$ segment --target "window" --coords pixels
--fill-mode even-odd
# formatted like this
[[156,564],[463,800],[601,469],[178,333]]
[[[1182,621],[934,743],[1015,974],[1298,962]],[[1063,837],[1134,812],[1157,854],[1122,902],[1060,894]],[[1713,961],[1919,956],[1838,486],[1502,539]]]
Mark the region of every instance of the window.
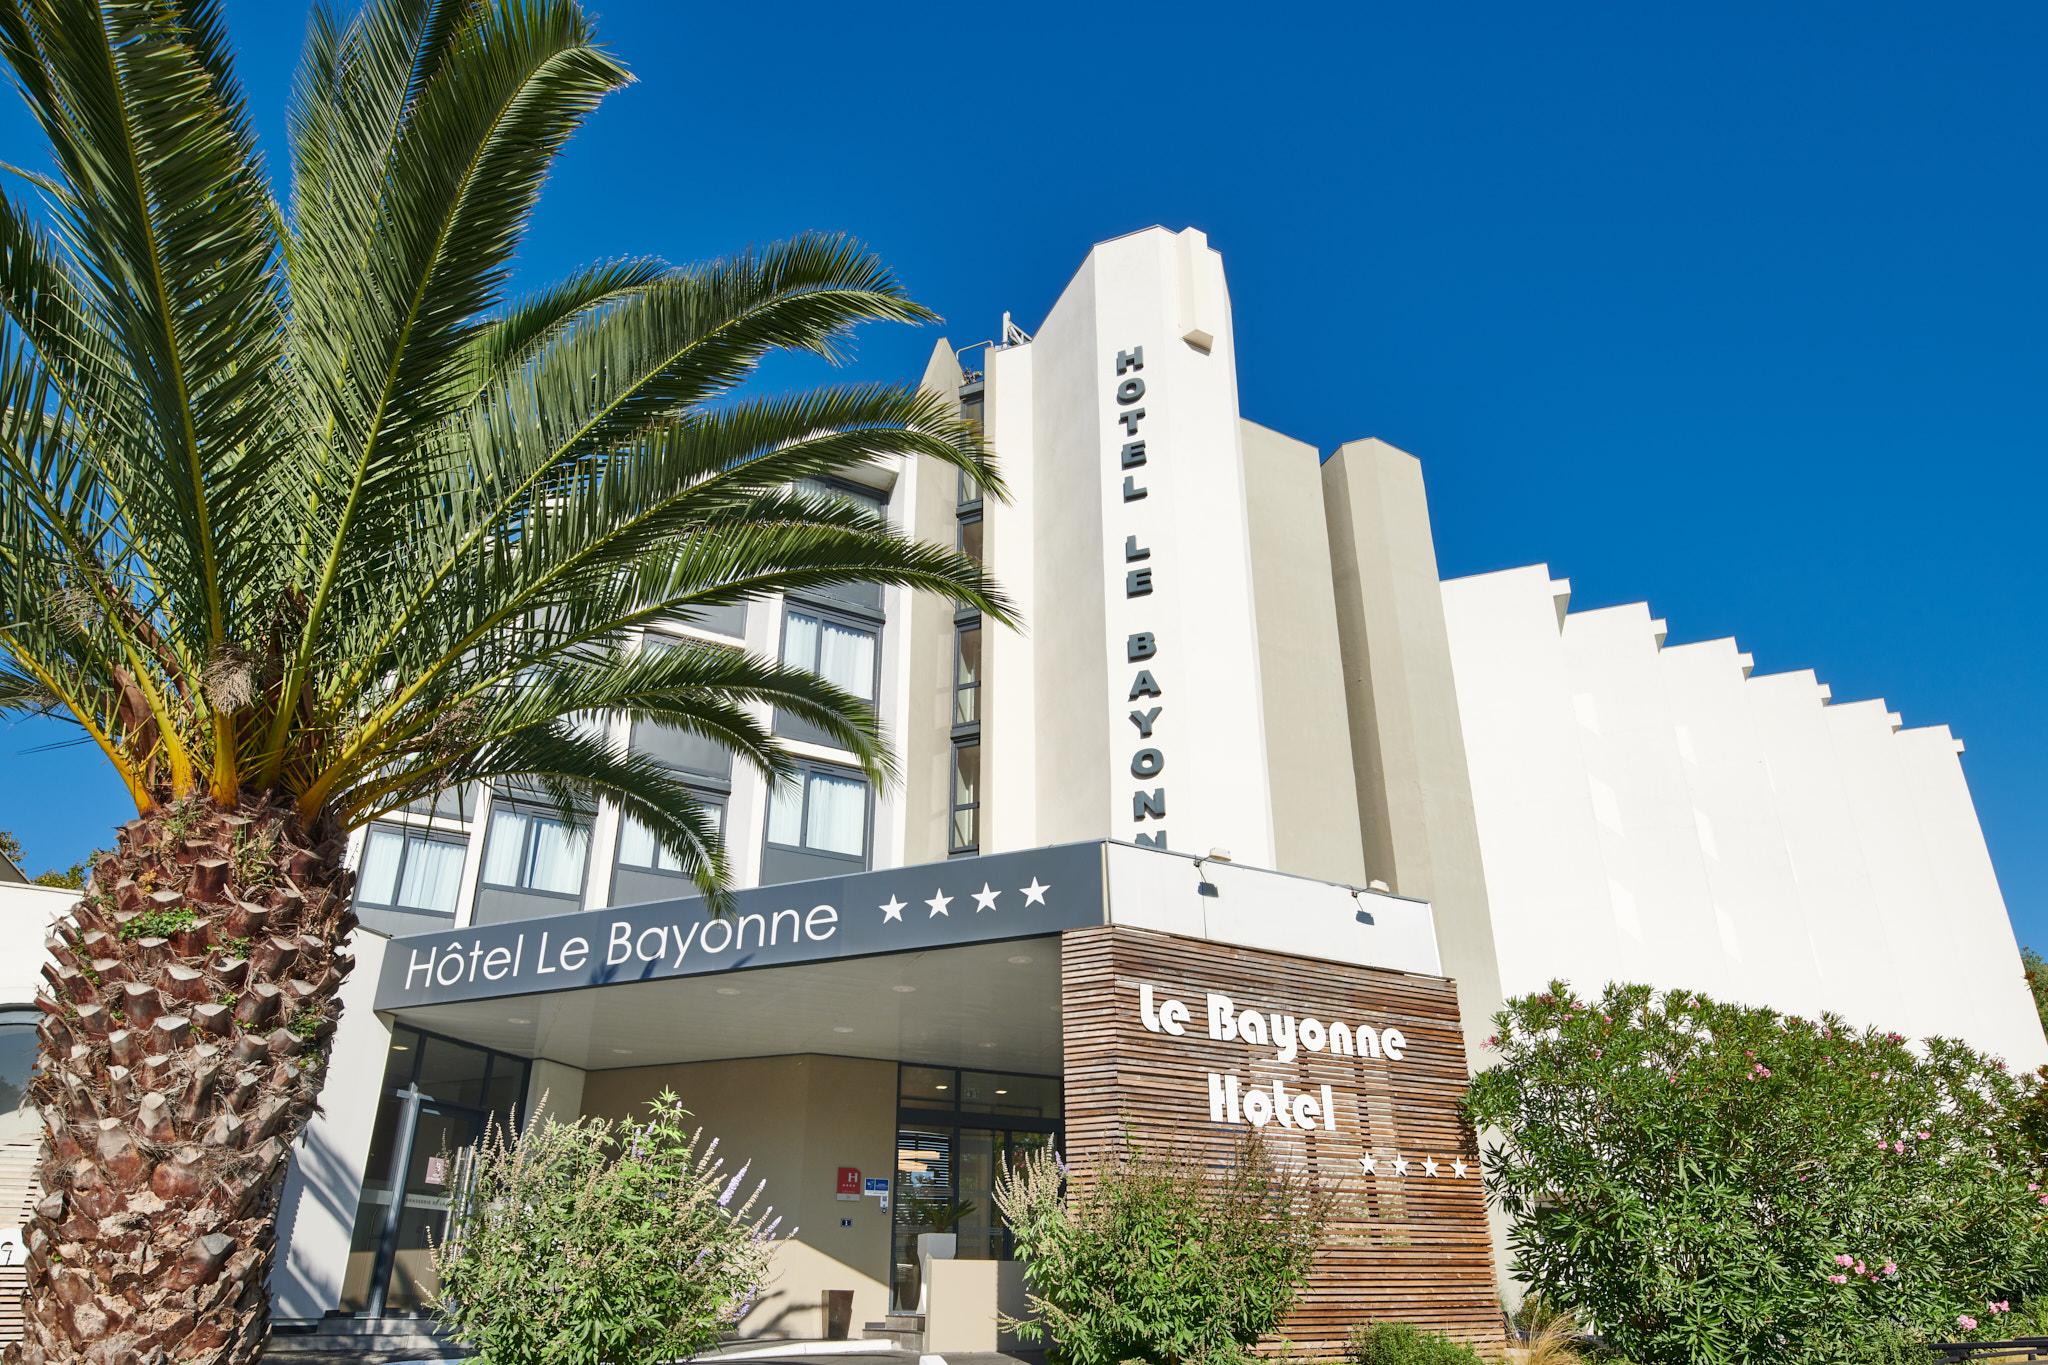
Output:
[[963,518],[958,523],[957,547],[962,554],[978,563],[984,563],[984,523],[979,515]]
[[979,697],[982,668],[982,630],[979,624],[961,626],[956,631],[956,650],[954,678],[953,726],[976,725],[980,719]]
[[794,608],[786,613],[782,657],[784,663],[814,671],[827,680],[865,700],[873,701],[875,692],[876,633],[872,629]]
[[24,1102],[37,1060],[39,1010],[25,1008],[0,1009],[0,1113],[11,1113]]
[[492,809],[482,879],[493,886],[568,896],[580,896],[588,841],[588,828],[563,821],[558,815],[501,803]]
[[[681,860],[657,840],[651,830],[628,815],[622,818],[619,840],[618,863],[622,866],[678,874],[683,872]],[[725,828],[726,799],[724,794],[693,790],[693,795],[701,805],[705,806],[720,830]]]
[[862,778],[810,768],[779,782],[772,793],[766,838],[770,844],[853,858],[864,858],[866,849],[867,784]]
[[808,478],[796,480],[795,490],[803,495],[847,502],[878,516],[886,514],[887,496],[873,490]]
[[979,848],[979,832],[980,746],[978,740],[954,744],[952,768],[950,854],[972,853]]
[[355,901],[362,906],[410,910],[453,916],[456,909],[467,844],[462,839],[380,822],[367,830],[358,873]]

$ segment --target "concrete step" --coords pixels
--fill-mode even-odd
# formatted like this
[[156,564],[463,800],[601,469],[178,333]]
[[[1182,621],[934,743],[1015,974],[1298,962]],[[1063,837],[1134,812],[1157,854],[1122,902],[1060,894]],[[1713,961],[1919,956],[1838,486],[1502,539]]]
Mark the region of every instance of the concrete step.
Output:
[[863,1340],[889,1343],[898,1349],[922,1353],[925,1321],[923,1313],[909,1312],[890,1312],[882,1321],[865,1323],[862,1335]]

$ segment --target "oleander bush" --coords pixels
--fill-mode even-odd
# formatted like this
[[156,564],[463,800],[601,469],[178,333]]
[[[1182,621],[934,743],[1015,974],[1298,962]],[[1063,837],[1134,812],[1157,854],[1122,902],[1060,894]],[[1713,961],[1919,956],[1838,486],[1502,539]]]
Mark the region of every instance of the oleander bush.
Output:
[[1027,1301],[1036,1318],[1004,1320],[1024,1341],[1050,1340],[1052,1356],[1061,1365],[1113,1365],[1134,1359],[1157,1365],[1245,1365],[1258,1339],[1275,1329],[1295,1301],[1332,1210],[1333,1192],[1306,1173],[1279,1165],[1254,1135],[1219,1167],[1186,1152],[1129,1151],[1078,1189],[1067,1185],[1065,1165],[1047,1148],[1027,1155],[1004,1172],[995,1196],[1027,1272]]
[[1902,1036],[1715,1001],[1694,993],[1616,984],[1590,1002],[1559,984],[1511,1002],[1495,1019],[1498,1064],[1474,1078],[1467,1115],[1488,1137],[1483,1158],[1489,1196],[1514,1220],[1509,1240],[1520,1276],[1587,1325],[1616,1353],[1641,1365],[1709,1365],[1766,1360],[1801,1365],[1913,1359],[1917,1342],[2005,1336],[2000,1320],[2025,1296],[2048,1290],[2048,1201],[2039,1150],[2021,1122],[2040,1084],[1951,1039],[1910,1046]]
[[675,1095],[664,1091],[641,1121],[539,1119],[511,1137],[495,1126],[478,1147],[455,1156],[456,1176],[448,1239],[432,1249],[440,1283],[437,1311],[444,1328],[475,1353],[475,1365],[633,1365],[686,1358],[715,1344],[744,1315],[766,1280],[781,1219],[760,1203],[765,1180],[747,1187],[748,1163],[729,1173],[715,1138],[706,1143]]

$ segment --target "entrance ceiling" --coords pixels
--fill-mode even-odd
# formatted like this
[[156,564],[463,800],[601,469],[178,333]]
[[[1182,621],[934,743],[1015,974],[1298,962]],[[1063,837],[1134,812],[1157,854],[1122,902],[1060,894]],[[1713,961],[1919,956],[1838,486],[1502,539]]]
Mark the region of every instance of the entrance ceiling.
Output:
[[411,1008],[392,1012],[390,1017],[423,1029],[508,1052],[594,1070],[742,1057],[816,1053],[1056,1075],[1061,1067],[1059,939],[1051,936],[908,953]]

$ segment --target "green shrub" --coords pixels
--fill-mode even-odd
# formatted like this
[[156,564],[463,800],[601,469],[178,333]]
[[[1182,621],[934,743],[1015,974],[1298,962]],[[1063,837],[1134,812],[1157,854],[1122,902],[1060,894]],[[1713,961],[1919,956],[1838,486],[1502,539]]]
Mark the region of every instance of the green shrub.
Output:
[[1243,1365],[1259,1338],[1275,1328],[1294,1302],[1331,1213],[1332,1193],[1305,1175],[1277,1166],[1254,1136],[1220,1169],[1187,1154],[1130,1153],[1098,1172],[1078,1191],[1068,1188],[1059,1158],[1046,1148],[1030,1154],[1003,1173],[995,1197],[1027,1270],[1027,1301],[1037,1320],[1006,1320],[1026,1342],[1051,1337],[1055,1359],[1067,1365],[1110,1365],[1136,1359],[1159,1365]]
[[2048,1201],[2036,1151],[2016,1120],[2037,1086],[1957,1042],[1935,1039],[1916,1049],[1898,1035],[1849,1029],[1832,1016],[1816,1022],[1641,986],[1613,986],[1593,1005],[1556,983],[1548,991],[1511,1002],[1496,1019],[1500,1062],[1473,1080],[1468,1117],[1496,1136],[1484,1154],[1488,1193],[1509,1215],[1516,1268],[1532,1287],[1576,1314],[1616,1352],[1643,1365],[1711,1365],[1762,1360],[1800,1365],[1912,1359],[1920,1341],[2002,1336],[2003,1305],[2048,1288]]
[[688,1357],[711,1346],[743,1316],[766,1276],[779,1223],[771,1207],[755,1212],[764,1181],[741,1197],[748,1166],[728,1174],[716,1140],[703,1144],[676,1096],[663,1092],[643,1122],[539,1120],[510,1139],[498,1127],[457,1163],[448,1239],[432,1251],[441,1283],[437,1314],[456,1340],[474,1349],[476,1365],[631,1365]]
[[1408,1323],[1374,1323],[1354,1332],[1349,1343],[1349,1358],[1358,1365],[1483,1365],[1480,1357],[1469,1348],[1442,1336],[1426,1333]]

